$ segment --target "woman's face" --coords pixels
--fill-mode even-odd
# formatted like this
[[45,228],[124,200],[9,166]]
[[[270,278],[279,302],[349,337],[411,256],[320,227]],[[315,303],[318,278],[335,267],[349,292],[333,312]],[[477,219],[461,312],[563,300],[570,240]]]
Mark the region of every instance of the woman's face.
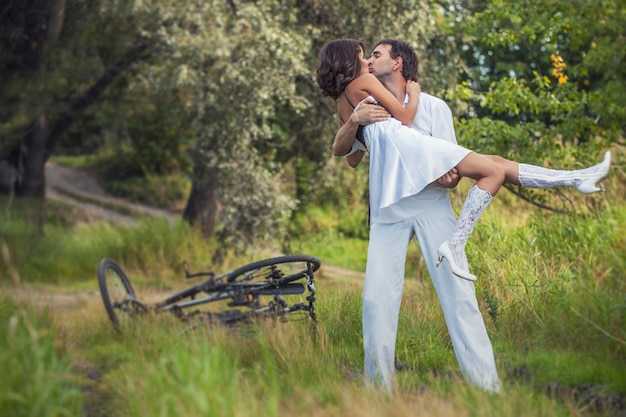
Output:
[[358,57],[361,63],[361,74],[369,73],[368,64],[368,59],[367,61],[364,57],[364,52],[362,48],[359,48],[359,50]]

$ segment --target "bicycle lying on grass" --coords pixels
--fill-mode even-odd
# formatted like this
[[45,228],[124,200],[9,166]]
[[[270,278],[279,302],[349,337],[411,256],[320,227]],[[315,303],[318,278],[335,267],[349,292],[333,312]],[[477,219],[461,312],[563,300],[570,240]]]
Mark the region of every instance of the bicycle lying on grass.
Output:
[[[101,260],[98,270],[99,287],[105,308],[110,319],[116,327],[126,320],[152,312],[169,312],[186,323],[233,323],[268,317],[278,317],[287,322],[286,314],[292,315],[297,312],[309,317],[316,323],[314,272],[318,270],[321,264],[318,258],[306,255],[286,255],[254,262],[218,276],[213,271],[191,273],[189,265],[185,260],[183,266],[187,279],[205,276],[210,277],[199,284],[190,287],[158,302],[149,304],[138,299],[128,278],[120,266],[113,260],[106,258]],[[206,311],[197,307],[208,304],[216,308]],[[226,306],[218,306],[220,300],[227,300]],[[304,296],[306,286],[309,295]],[[288,302],[287,299],[301,302]]]

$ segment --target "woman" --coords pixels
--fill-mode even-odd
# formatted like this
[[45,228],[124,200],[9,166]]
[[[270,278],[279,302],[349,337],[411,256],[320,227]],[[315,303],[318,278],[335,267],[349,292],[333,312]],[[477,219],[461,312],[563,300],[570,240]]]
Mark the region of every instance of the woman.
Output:
[[570,171],[559,171],[513,162],[500,157],[482,155],[446,141],[426,136],[404,125],[410,124],[416,114],[420,89],[418,84],[411,81],[407,82],[408,103],[405,109],[368,70],[363,43],[353,39],[342,39],[329,42],[321,49],[317,71],[317,81],[322,94],[336,100],[340,126],[352,113],[355,105],[370,95],[394,117],[389,119],[382,117],[380,122],[362,126],[357,135],[370,154],[370,215],[375,218],[401,199],[415,194],[453,168],[457,168],[459,175],[477,180],[475,186],[470,190],[452,235],[438,248],[439,264],[445,257],[455,275],[473,281],[477,279],[474,275],[459,267],[465,245],[477,220],[504,182],[534,188],[550,188],[558,185],[573,186],[583,193],[601,191],[595,184],[607,176],[610,168],[610,152],[606,152],[604,161],[600,164],[584,170]]

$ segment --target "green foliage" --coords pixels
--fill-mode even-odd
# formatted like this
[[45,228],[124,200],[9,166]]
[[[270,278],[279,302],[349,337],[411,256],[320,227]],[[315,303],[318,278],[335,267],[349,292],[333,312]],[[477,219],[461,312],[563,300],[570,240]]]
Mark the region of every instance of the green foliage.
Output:
[[[67,153],[103,152],[115,155],[103,162],[106,178],[126,181],[113,186],[144,201],[171,201],[187,188],[184,175],[200,186],[217,178],[223,235],[265,248],[276,245],[319,256],[325,264],[364,269],[367,246],[367,181],[362,169],[350,171],[340,159],[330,158],[329,145],[336,130],[334,104],[321,99],[311,76],[320,46],[334,37],[356,37],[369,44],[382,37],[402,37],[418,48],[422,87],[430,93],[456,92],[447,96],[460,119],[459,142],[473,149],[527,162],[571,168],[592,163],[609,143],[620,140],[625,121],[624,6],[617,0],[565,3],[554,0],[427,3],[388,2],[360,4],[327,1],[139,1],[103,2],[95,14],[90,3],[68,0],[62,34],[36,71],[22,71],[15,49],[1,48],[0,160],[34,118],[45,112],[52,122],[69,113],[69,99],[84,94],[136,44],[146,43],[150,52],[119,78],[65,138]],[[440,376],[457,369],[437,300],[418,255],[411,251],[407,274],[407,294],[401,316],[398,357],[416,370],[400,373],[400,389],[393,402],[361,387],[360,293],[357,282],[335,291],[331,280],[318,280],[321,326],[315,333],[306,326],[283,327],[216,338],[218,330],[186,338],[168,321],[138,323],[125,335],[114,334],[101,310],[96,318],[82,315],[67,336],[79,357],[87,357],[104,373],[103,386],[114,399],[111,415],[156,414],[206,414],[217,408],[227,415],[291,415],[315,410],[331,415],[499,415],[569,415],[580,412],[576,405],[548,399],[539,390],[553,379],[565,384],[602,384],[613,392],[626,393],[624,378],[626,305],[624,284],[626,216],[620,196],[605,204],[596,196],[574,201],[566,196],[557,206],[572,210],[568,216],[529,214],[514,204],[504,216],[508,224],[480,222],[468,250],[472,267],[480,276],[477,291],[508,391],[506,396],[488,396],[465,387],[459,379]],[[179,272],[181,258],[209,262],[214,248],[185,226],[144,219],[138,226],[115,228],[101,223],[76,227],[70,219],[49,223],[44,237],[17,217],[0,220],[0,277],[3,281],[94,285],[96,263],[105,255],[121,262],[140,286]],[[53,360],[36,352],[24,360],[24,353],[54,345],[45,329],[68,326],[64,319],[53,323],[0,305],[14,316],[21,342],[19,350],[5,350],[3,376],[39,375],[32,383],[47,392],[47,380],[66,390],[54,398],[76,394],[70,381],[41,373]],[[27,39],[3,26],[0,35],[3,47]],[[531,381],[515,380],[515,371],[524,365],[529,369]],[[282,181],[293,156],[298,158],[291,181]],[[162,186],[157,177],[173,178],[173,187]],[[539,201],[555,201],[544,194],[531,195]],[[13,399],[32,391],[24,384]],[[32,405],[46,395],[33,394]],[[33,410],[25,415],[46,415]]]
[[[123,93],[131,96],[134,106],[129,109],[124,106],[120,109],[91,109],[100,112],[100,117],[116,120],[101,127],[98,134],[101,142],[94,159],[94,167],[101,181],[113,194],[145,203],[161,206],[166,206],[185,199],[189,194],[188,179],[192,169],[189,148],[193,142],[189,128],[188,116],[174,97],[166,100],[161,96],[150,97],[149,93],[141,91],[130,92],[124,88]],[[158,103],[146,103],[149,99]]]
[[[271,132],[271,124],[277,120],[275,111],[288,103],[291,111],[301,111],[307,107],[307,101],[295,91],[297,77],[309,77],[303,57],[309,43],[304,32],[295,29],[291,8],[281,2],[245,3],[230,6],[221,2],[188,1],[180,20],[174,25],[164,25],[160,35],[166,43],[167,61],[147,64],[142,70],[152,74],[151,78],[139,78],[131,85],[135,93],[168,98],[174,90],[178,109],[184,110],[187,132],[195,140],[190,149],[194,166],[192,182],[201,188],[211,180],[219,183],[218,198],[223,208],[221,214],[222,236],[237,242],[247,242],[252,237],[274,231],[293,206],[293,200],[283,192],[277,179],[282,167],[273,162],[274,148],[257,142],[280,140],[282,136]],[[150,6],[166,20],[173,5],[165,1]],[[271,150],[262,154],[258,150]]]
[[0,371],[3,375],[0,393],[0,415],[16,417],[28,417],[35,416],[48,417],[75,416],[81,414],[84,398],[79,388],[79,382],[75,374],[69,357],[60,351],[55,340],[55,331],[46,312],[36,312],[15,303],[4,295],[0,299]]
[[146,177],[139,177],[122,179],[117,181],[114,180],[106,181],[106,189],[113,195],[121,197],[148,205],[159,207],[174,207],[183,202],[189,194],[189,183],[188,178],[180,176],[180,173],[167,176],[157,176],[149,175]]
[[[181,334],[180,327],[163,320],[145,320],[142,325],[127,327],[121,338],[111,338],[99,346],[100,353],[96,360],[105,361],[115,355],[117,363],[108,365],[103,385],[114,394],[114,406],[110,407],[110,415],[139,416],[164,412],[169,415],[183,412],[191,416],[215,415],[252,416],[260,414],[271,416],[283,415],[281,408],[308,408],[306,403],[337,400],[337,372],[333,371],[334,355],[323,355],[324,349],[315,349],[322,341],[323,333],[305,322],[297,321],[292,324],[278,323],[264,323],[228,329],[218,327],[200,328]],[[97,329],[115,336],[113,330]],[[79,336],[86,339],[92,337],[87,332]],[[319,384],[319,381],[328,381],[332,385]],[[290,398],[298,399],[292,406]],[[115,349],[116,345],[125,349]]]
[[[187,175],[199,189],[215,180],[221,213],[222,234],[237,243],[252,241],[253,237],[284,233],[281,222],[302,205],[316,204],[358,207],[368,201],[364,186],[352,187],[354,176],[330,163],[329,145],[336,130],[335,106],[319,95],[312,76],[320,46],[332,38],[355,37],[369,44],[383,37],[406,38],[418,51],[421,65],[420,81],[425,91],[445,96],[461,119],[459,138],[461,143],[479,151],[501,154],[517,160],[540,162],[544,157],[566,164],[570,155],[586,156],[588,163],[606,144],[617,140],[625,121],[623,48],[618,40],[624,37],[624,12],[618,0],[568,4],[552,0],[535,0],[521,4],[508,1],[434,3],[393,1],[360,5],[332,1],[300,2],[274,0],[233,2],[187,0],[129,1],[99,4],[98,14],[82,1],[66,1],[63,26],[58,39],[34,58],[32,48],[19,48],[29,43],[27,29],[18,25],[29,5],[12,1],[2,22],[3,63],[0,67],[4,87],[0,95],[0,133],[4,159],[35,117],[46,113],[51,127],[72,125],[57,148],[69,154],[101,153],[113,155],[102,162],[103,172],[116,190],[143,201],[166,203],[188,193]],[[83,110],[76,112],[74,101],[105,80],[107,89]],[[292,182],[284,184],[281,176],[296,157],[298,161]],[[46,22],[44,6],[31,18]],[[169,179],[166,186],[155,178],[163,176]],[[132,54],[141,45],[149,52]]]
[[59,165],[66,167],[78,169],[87,169],[93,165],[95,159],[98,157],[94,155],[58,155],[51,158],[51,161]]
[[132,269],[138,269],[160,278],[166,273],[179,276],[183,259],[194,259],[204,262],[208,261],[208,243],[196,234],[187,224],[180,222],[172,226],[164,220],[147,218],[140,221],[138,226],[132,226],[115,228],[105,223],[96,223],[92,225],[75,228],[68,234],[67,224],[49,224],[44,237],[34,233],[31,226],[17,218],[3,216],[0,220],[0,244],[4,245],[6,256],[0,257],[0,280],[5,280],[17,276],[26,282],[55,283],[69,284],[95,278],[97,265],[101,258],[108,257],[116,260]]
[[358,211],[350,211],[346,209],[340,209],[317,207],[307,207],[307,209],[295,212],[289,224],[289,240],[283,244],[289,252],[307,253],[316,254],[323,262],[351,269],[360,270],[364,269],[367,253],[367,239],[369,235],[369,230],[367,214],[367,209]]
[[359,372],[363,361],[363,355],[360,349],[354,349],[355,346],[362,346],[362,332],[361,328],[362,316],[360,292],[344,288],[324,290],[324,300],[320,296],[319,309],[319,316],[324,318],[321,324],[325,342],[328,344],[328,349],[332,351],[332,357],[343,367],[350,368]]
[[188,196],[189,185],[188,177],[182,176],[180,171],[174,170],[171,174],[155,173],[140,165],[141,161],[136,158],[136,153],[129,149],[119,148],[116,152],[99,156],[94,160],[93,165],[101,184],[103,184],[107,191],[113,195],[149,205],[160,207],[169,207],[184,200]]
[[[576,5],[550,0],[536,0],[525,4],[502,1],[487,2],[486,7],[466,20],[462,30],[473,36],[470,62],[474,62],[466,83],[457,89],[463,99],[469,98],[466,116],[472,120],[462,125],[460,131],[461,143],[484,153],[496,153],[521,161],[535,162],[538,155],[555,155],[567,147],[580,148],[569,152],[595,156],[599,149],[618,139],[626,118],[623,112],[623,98],[625,70],[620,63],[624,57],[624,49],[605,43],[608,38],[616,39],[623,38],[625,17],[617,1],[612,0]],[[492,137],[492,142],[485,147],[476,137]],[[602,58],[594,53],[598,47],[603,49]],[[473,93],[467,94],[468,86]]]

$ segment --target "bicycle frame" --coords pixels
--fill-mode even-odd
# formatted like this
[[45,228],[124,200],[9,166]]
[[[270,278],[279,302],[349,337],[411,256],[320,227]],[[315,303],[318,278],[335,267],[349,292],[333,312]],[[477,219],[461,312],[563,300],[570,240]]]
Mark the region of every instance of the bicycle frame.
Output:
[[[148,312],[170,312],[183,321],[204,314],[211,320],[216,317],[219,322],[228,323],[266,316],[282,316],[295,311],[306,311],[315,323],[317,321],[314,305],[316,293],[314,274],[321,264],[317,258],[304,255],[288,255],[255,262],[219,276],[211,272],[189,273],[189,263],[183,262],[186,278],[209,276],[210,278],[153,304],[145,304],[136,297],[130,282],[121,268],[114,261],[107,259],[102,260],[98,271],[100,287],[104,303],[110,318],[115,325],[119,325],[118,311],[122,312],[124,317],[131,317]],[[227,304],[230,309],[216,312],[191,309],[194,307],[228,299],[232,300]],[[283,297],[303,294],[307,291],[306,301],[290,305]],[[112,299],[110,291],[121,288],[124,294],[120,300]],[[260,303],[261,296],[272,296],[272,300],[265,304]],[[109,283],[106,276],[110,272],[118,279],[113,283]],[[241,312],[232,307],[247,307],[249,311]],[[304,278],[306,284],[293,282]],[[199,293],[206,293],[205,297],[195,298]]]

